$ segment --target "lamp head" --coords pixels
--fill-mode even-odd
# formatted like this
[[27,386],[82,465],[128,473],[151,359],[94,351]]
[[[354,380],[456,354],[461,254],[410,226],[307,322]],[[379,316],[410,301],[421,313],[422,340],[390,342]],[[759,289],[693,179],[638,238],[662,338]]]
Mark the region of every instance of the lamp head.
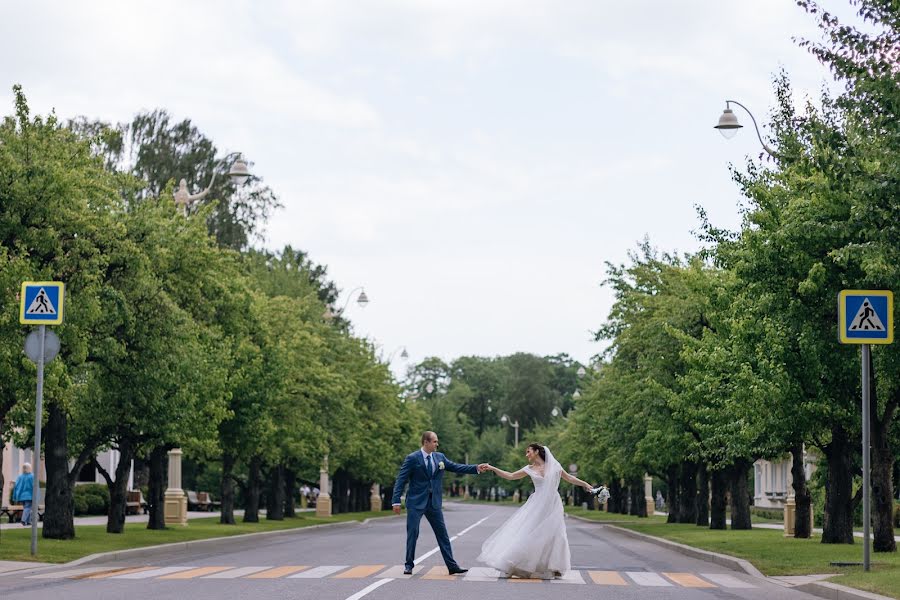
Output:
[[400,354],[401,359],[406,360],[409,358],[408,352],[407,351],[405,347]]
[[361,308],[365,308],[369,302],[369,300],[364,290],[362,290],[358,296],[357,303]]
[[719,119],[718,124],[714,128],[718,129],[723,136],[727,139],[730,139],[736,135],[738,129],[743,127],[738,121],[736,116],[732,110],[726,107]]
[[247,162],[243,158],[242,156],[239,156],[232,165],[228,174],[236,186],[241,186],[246,183],[250,176]]
[[554,418],[555,417],[559,416],[560,412],[560,410],[556,407],[554,407],[551,412],[551,414]]
[[572,396],[573,399],[577,399],[581,397],[580,391],[577,388],[572,395]]
[[580,366],[577,371],[576,373],[577,377],[581,378],[585,376],[586,375],[586,371],[584,367]]
[[508,422],[508,417],[505,413],[504,415],[502,415],[500,419],[501,423],[505,423],[504,424]]

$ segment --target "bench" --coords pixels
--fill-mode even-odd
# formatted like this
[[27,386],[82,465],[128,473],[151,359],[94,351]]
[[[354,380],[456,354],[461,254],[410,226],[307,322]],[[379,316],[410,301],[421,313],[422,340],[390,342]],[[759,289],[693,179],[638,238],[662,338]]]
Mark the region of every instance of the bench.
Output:
[[221,508],[221,502],[213,500],[208,492],[198,492],[198,500],[201,505],[206,504],[208,511],[212,511],[217,510]]
[[126,514],[132,514],[136,515],[141,513],[146,514],[148,510],[148,504],[144,501],[141,490],[132,490],[126,492]]
[[[0,507],[0,519],[4,515],[6,515],[9,523],[20,522],[24,509],[24,505],[11,505],[9,506]],[[45,508],[44,505],[40,505],[37,512],[39,521],[43,521],[44,512]]]
[[201,502],[196,492],[188,490],[186,491],[187,499],[188,510],[192,510],[207,511],[209,507],[208,503]]

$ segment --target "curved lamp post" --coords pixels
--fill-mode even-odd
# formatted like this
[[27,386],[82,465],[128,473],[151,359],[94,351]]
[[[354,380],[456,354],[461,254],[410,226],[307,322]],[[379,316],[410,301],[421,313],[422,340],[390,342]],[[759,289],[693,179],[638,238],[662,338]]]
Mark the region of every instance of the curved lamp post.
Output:
[[402,352],[400,354],[400,358],[405,361],[409,356],[405,346],[399,346],[390,354],[387,360],[387,363],[390,363],[395,355],[396,355],[397,351],[402,349]]
[[356,302],[361,308],[365,308],[369,304],[369,299],[365,292],[363,287],[359,286],[351,290],[343,307],[337,312],[332,311],[330,307],[327,307],[323,314],[323,319],[330,320],[337,316],[341,316],[346,309],[353,297],[353,294],[357,291],[361,291],[356,300]]
[[213,174],[209,184],[204,190],[196,194],[190,194],[187,188],[187,181],[183,178],[181,179],[178,188],[173,194],[176,206],[182,209],[185,214],[192,203],[205,197],[210,192],[215,180],[217,174],[216,167],[227,162],[232,157],[236,157],[229,170],[228,175],[237,186],[244,185],[251,175],[248,166],[241,153],[237,152],[232,152],[217,162],[213,170]]
[[501,423],[508,424],[514,428],[515,434],[515,442],[514,447],[517,448],[519,440],[519,423],[517,420],[514,422],[505,414],[500,417]]
[[777,158],[778,154],[767,145],[763,139],[755,118],[749,109],[739,102],[732,100],[726,100],[726,107],[719,119],[718,123],[714,126],[726,139],[730,139],[735,136],[738,130],[743,127],[739,122],[730,105],[735,104],[741,108],[750,116],[759,140],[764,150],[771,156]]

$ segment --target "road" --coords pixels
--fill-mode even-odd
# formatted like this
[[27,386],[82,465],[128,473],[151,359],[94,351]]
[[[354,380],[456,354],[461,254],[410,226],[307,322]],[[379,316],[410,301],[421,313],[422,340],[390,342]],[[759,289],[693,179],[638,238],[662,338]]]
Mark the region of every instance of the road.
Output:
[[395,517],[359,524],[322,528],[240,543],[225,542],[198,550],[178,550],[164,556],[36,572],[16,572],[0,577],[0,598],[7,600],[44,600],[54,598],[69,600],[141,599],[244,600],[256,599],[377,600],[440,598],[489,600],[514,597],[518,600],[556,598],[565,593],[593,599],[664,598],[718,598],[760,600],[811,600],[812,596],[628,537],[602,525],[566,519],[574,569],[563,580],[545,581],[498,579],[495,572],[474,562],[486,537],[513,513],[515,506],[445,503],[445,516],[458,563],[471,569],[466,576],[447,576],[430,527],[423,521],[417,552],[417,569],[412,577],[401,575],[405,540],[405,519]]

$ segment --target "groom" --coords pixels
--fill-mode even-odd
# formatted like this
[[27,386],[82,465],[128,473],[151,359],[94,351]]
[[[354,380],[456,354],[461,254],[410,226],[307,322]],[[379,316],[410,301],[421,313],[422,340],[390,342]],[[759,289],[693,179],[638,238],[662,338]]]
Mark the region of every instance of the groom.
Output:
[[439,443],[437,434],[427,430],[421,437],[422,448],[408,455],[405,459],[396,480],[393,492],[392,505],[395,514],[400,514],[401,507],[400,498],[408,480],[409,486],[406,498],[407,515],[407,537],[404,575],[412,574],[415,550],[421,518],[423,514],[430,524],[437,539],[441,553],[450,575],[468,572],[457,564],[453,557],[448,534],[441,509],[442,503],[442,478],[445,470],[463,474],[479,474],[486,469],[486,465],[463,465],[452,462],[437,450]]

